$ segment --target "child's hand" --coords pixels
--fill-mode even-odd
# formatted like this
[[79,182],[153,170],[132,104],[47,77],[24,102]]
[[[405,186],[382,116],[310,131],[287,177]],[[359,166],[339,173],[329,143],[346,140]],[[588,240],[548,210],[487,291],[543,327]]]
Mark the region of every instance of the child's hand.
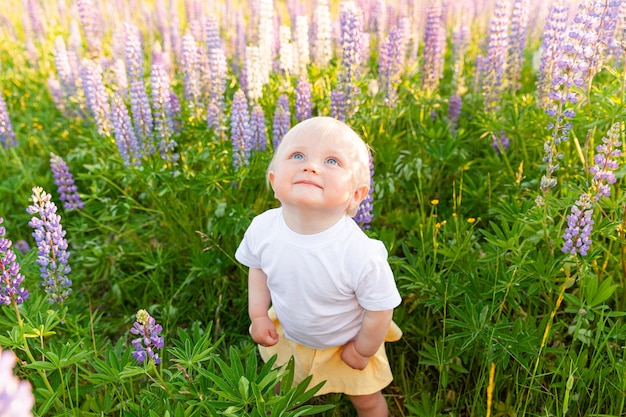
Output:
[[350,341],[345,345],[343,350],[341,354],[341,359],[349,366],[353,369],[362,370],[367,366],[370,357],[360,355],[356,350],[354,341]]
[[252,320],[250,331],[251,336],[254,341],[262,346],[267,347],[275,345],[279,339],[274,322],[267,316],[263,317],[258,317]]

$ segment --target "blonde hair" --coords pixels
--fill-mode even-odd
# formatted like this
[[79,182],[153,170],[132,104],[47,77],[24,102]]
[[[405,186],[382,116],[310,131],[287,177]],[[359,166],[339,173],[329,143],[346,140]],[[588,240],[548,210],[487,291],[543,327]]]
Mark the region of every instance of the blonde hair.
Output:
[[305,135],[313,140],[316,138],[321,139],[330,136],[340,136],[353,142],[354,146],[354,153],[350,155],[353,157],[354,176],[357,187],[366,186],[369,188],[371,176],[370,169],[370,148],[354,130],[344,122],[331,117],[321,116],[307,119],[297,124],[288,131],[285,135],[277,148],[268,166],[267,173],[273,170],[275,164],[282,154],[281,150],[287,146],[280,146]]

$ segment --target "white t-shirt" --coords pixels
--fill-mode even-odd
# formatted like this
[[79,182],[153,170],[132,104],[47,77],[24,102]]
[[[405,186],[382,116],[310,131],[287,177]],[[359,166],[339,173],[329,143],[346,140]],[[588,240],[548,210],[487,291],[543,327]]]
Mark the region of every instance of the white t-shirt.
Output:
[[235,254],[237,260],[248,267],[259,268],[265,272],[274,310],[284,329],[285,337],[310,348],[321,349],[342,345],[355,338],[360,329],[365,310],[380,311],[394,308],[402,302],[390,267],[387,261],[388,254],[382,242],[369,238],[350,217],[346,216],[333,226],[318,234],[304,235],[293,232],[284,221],[281,208],[269,210],[254,218]]

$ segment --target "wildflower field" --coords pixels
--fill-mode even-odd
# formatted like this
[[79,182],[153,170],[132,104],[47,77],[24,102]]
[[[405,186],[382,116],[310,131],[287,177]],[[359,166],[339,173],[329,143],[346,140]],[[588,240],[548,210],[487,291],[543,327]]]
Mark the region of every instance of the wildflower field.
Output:
[[400,341],[386,345],[395,380],[385,391],[391,416],[626,416],[626,166],[623,155],[626,75],[626,2],[615,0],[49,0],[0,1],[0,416],[346,416],[355,415],[347,398],[334,394],[318,397],[303,384],[292,387],[290,366],[281,373],[260,361],[248,332],[246,270],[234,260],[234,252],[253,216],[277,204],[266,184],[265,171],[274,149],[290,126],[313,115],[330,115],[348,122],[372,148],[373,188],[354,219],[368,234],[385,242],[403,302],[393,316],[405,334]]

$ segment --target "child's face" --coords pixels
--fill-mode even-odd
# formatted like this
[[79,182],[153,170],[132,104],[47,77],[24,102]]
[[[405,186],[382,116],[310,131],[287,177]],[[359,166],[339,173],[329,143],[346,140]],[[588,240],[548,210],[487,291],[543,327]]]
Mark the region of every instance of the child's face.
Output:
[[281,145],[281,149],[273,168],[269,173],[269,179],[277,199],[285,206],[299,207],[322,210],[334,214],[343,214],[358,205],[367,192],[367,187],[357,187],[355,177],[355,166],[357,153],[354,149],[354,145],[349,139],[327,135],[321,138],[309,137],[309,135],[301,135]]

